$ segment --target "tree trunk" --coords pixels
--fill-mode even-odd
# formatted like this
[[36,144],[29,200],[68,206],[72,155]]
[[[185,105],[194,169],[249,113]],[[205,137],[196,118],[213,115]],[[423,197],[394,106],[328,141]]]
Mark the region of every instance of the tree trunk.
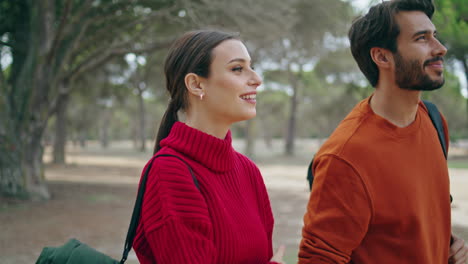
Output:
[[100,132],[100,137],[101,147],[105,149],[109,147],[109,130],[111,115],[111,109],[105,106],[102,113],[102,122]]
[[138,140],[138,130],[137,125],[134,125],[132,121],[130,121],[132,126],[131,132],[131,136],[132,140],[133,149],[138,150],[139,141]]
[[45,180],[44,168],[42,159],[43,155],[43,147],[41,143],[42,134],[43,130],[39,130],[31,137],[31,141],[23,152],[25,155],[22,166],[24,168],[26,176],[26,187],[29,194],[29,198],[33,200],[50,199],[50,194],[47,187]]
[[143,94],[143,90],[139,89],[138,92],[138,98],[139,118],[139,135],[140,145],[139,149],[142,153],[146,151],[146,124],[145,120],[146,116],[146,112],[144,102]]
[[52,43],[55,11],[54,7],[55,1],[49,0],[43,1],[31,1],[26,10],[27,20],[23,21],[23,27],[12,34],[12,39],[22,44],[29,43],[25,45],[17,45],[17,49],[12,51],[13,57],[12,71],[10,77],[10,83],[12,87],[8,96],[6,111],[7,120],[1,120],[3,129],[0,141],[1,154],[0,159],[0,194],[33,199],[49,199],[50,195],[45,183],[42,158],[43,150],[41,143],[47,121],[50,116],[48,95],[51,88],[51,67],[47,67],[50,63],[47,59]]
[[[264,124],[262,128],[263,136],[264,141],[267,148],[271,150],[273,147],[273,145],[272,140],[273,142],[272,134],[270,129],[268,129],[268,125],[267,122],[263,122],[263,124]],[[261,123],[261,120],[260,121]]]
[[3,195],[19,197],[27,197],[26,185],[25,187],[22,180],[23,178],[23,173],[21,163],[21,147],[16,139],[16,135],[8,135],[4,130],[0,142],[0,151],[3,155],[0,155],[0,186],[1,194]]
[[255,155],[254,149],[255,147],[255,120],[253,119],[249,119],[251,120],[246,121],[245,134],[245,155],[253,159]]
[[[289,75],[290,83],[292,87],[293,91],[290,102],[290,113],[288,121],[286,136],[285,153],[286,155],[290,156],[294,155],[294,145],[296,129],[297,107],[298,101],[297,101],[299,85],[299,77],[297,76],[289,69]],[[302,66],[299,71],[302,72]]]
[[56,117],[55,132],[54,146],[53,153],[53,163],[58,164],[65,164],[66,159],[65,158],[66,149],[67,131],[67,110],[69,102],[69,94],[67,94],[62,96],[62,99],[58,101]]
[[10,135],[7,134],[4,136],[10,140],[1,142],[2,155],[0,155],[0,191],[2,195],[11,196],[25,199],[38,200],[49,199],[50,195],[45,183],[43,163],[42,159],[43,149],[41,142],[43,131],[43,127],[35,122],[31,122],[29,128],[31,128],[32,133],[19,136],[14,130],[10,130]]
[[80,130],[78,136],[78,140],[81,148],[86,148],[86,132],[84,130]]
[[289,115],[287,130],[286,137],[285,154],[289,156],[294,154],[294,145],[295,137],[296,123],[297,101],[297,92],[296,94],[297,87],[293,87],[293,93],[291,97],[290,104],[290,117]]

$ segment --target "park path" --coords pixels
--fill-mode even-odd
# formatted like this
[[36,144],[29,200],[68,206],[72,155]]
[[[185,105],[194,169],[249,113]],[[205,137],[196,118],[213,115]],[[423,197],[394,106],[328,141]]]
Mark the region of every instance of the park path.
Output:
[[[135,197],[137,184],[142,166],[147,158],[148,154],[138,154],[125,148],[104,152],[91,148],[85,152],[76,150],[69,155],[67,166],[46,166],[46,173],[53,199],[47,202],[20,202],[0,200],[0,225],[2,229],[0,236],[0,254],[2,258],[1,264],[25,264],[34,263],[43,246],[61,246],[69,237],[74,237],[114,257],[119,258]],[[298,247],[301,236],[302,220],[309,196],[308,186],[305,179],[307,167],[307,159],[280,157],[273,160],[269,157],[257,160],[269,193],[275,218],[274,245],[285,244],[287,249],[285,258],[288,264],[296,263]],[[452,220],[456,231],[468,241],[468,169],[450,169],[451,191],[454,197]],[[134,264],[138,263],[134,254],[131,254],[128,263]]]

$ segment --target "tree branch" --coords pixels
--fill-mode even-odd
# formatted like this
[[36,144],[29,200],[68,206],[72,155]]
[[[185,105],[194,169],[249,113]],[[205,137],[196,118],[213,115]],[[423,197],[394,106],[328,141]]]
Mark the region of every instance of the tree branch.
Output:
[[[134,53],[139,54],[167,47],[174,41],[171,39],[166,40],[149,44],[146,47],[138,48],[118,47],[105,52],[104,53],[104,49],[98,52],[92,54],[73,70],[71,71],[65,76],[57,80],[57,84],[61,82],[70,83],[84,74],[101,66],[117,56],[122,55],[129,53]],[[61,97],[61,95],[68,94],[73,90],[73,86],[68,86],[67,88],[63,88],[58,91],[58,95],[54,98],[51,101],[48,113],[48,116],[51,116],[56,113],[57,109],[58,103]],[[57,85],[59,87],[67,87],[63,86]],[[96,55],[101,54],[100,57]]]
[[[85,60],[67,75],[71,78],[75,78],[75,77],[95,68],[100,66],[116,56],[124,55],[130,53],[140,54],[164,48],[169,47],[173,40],[171,39],[167,39],[165,40],[151,43],[145,46],[140,48],[136,47],[126,47],[128,44],[128,42],[123,44],[115,45],[114,48],[106,49],[109,51],[104,52],[105,49],[96,52],[89,56],[89,58]],[[104,54],[100,56],[99,54]]]
[[12,44],[11,44],[7,42],[1,41],[0,39],[0,45],[8,46],[8,47],[12,48],[13,47]]
[[3,70],[1,63],[0,64],[0,82],[1,86],[0,88],[2,89],[0,89],[5,96],[7,95],[7,90],[8,92],[7,85],[6,78],[5,78]]
[[[81,12],[79,12],[72,16],[70,21],[73,23],[78,21],[82,19],[83,15],[87,13],[92,7],[93,0],[86,0],[82,5],[78,7]],[[76,10],[73,10],[73,14],[74,12]]]
[[57,85],[60,79],[65,79],[60,77],[66,74],[64,73],[68,70],[66,66],[71,64],[72,63],[70,58],[74,58],[74,52],[77,48],[82,39],[85,34],[86,31],[89,26],[89,21],[87,21],[80,26],[77,34],[73,41],[68,48],[67,48],[65,53],[60,61],[60,65],[55,65],[58,70],[55,76],[56,76],[52,82],[52,87],[57,87],[54,85]]
[[[125,32],[125,29],[131,28],[139,24],[151,23],[153,21],[162,17],[170,15],[176,8],[175,6],[154,12],[151,14],[136,20],[129,21],[128,23],[124,23],[124,26],[118,31]],[[92,45],[99,42],[102,37],[105,33],[108,33],[117,26],[111,21],[105,26],[100,28],[98,32],[93,32],[93,37],[89,38],[85,42],[81,44],[79,50],[82,50],[88,46]],[[98,17],[94,18],[89,21],[90,25],[98,24],[113,18],[109,16],[105,16],[103,17]],[[115,38],[115,36],[111,36],[111,38]]]
[[55,36],[51,49],[49,53],[46,61],[51,62],[57,51],[59,44],[62,40],[65,34],[63,34],[67,19],[69,17],[70,13],[72,0],[67,0],[66,4],[65,2],[65,7],[61,18],[60,21],[59,27]]

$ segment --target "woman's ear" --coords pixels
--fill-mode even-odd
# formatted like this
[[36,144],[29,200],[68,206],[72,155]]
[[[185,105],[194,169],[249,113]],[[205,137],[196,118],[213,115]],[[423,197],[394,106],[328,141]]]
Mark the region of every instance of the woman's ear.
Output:
[[379,69],[380,68],[386,69],[390,68],[393,60],[393,56],[392,56],[390,51],[386,49],[377,47],[374,47],[370,49],[370,54],[372,59]]
[[189,93],[197,97],[203,96],[204,92],[201,86],[201,77],[194,73],[189,73],[184,77],[185,84]]

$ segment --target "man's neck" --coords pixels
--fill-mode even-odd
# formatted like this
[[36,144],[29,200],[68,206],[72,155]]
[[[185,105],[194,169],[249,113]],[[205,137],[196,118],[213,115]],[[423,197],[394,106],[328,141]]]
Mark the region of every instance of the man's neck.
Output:
[[375,91],[370,101],[370,107],[376,114],[382,117],[398,127],[405,127],[411,124],[415,120],[421,93],[420,91],[415,91],[402,89],[395,85],[389,85],[385,86],[377,86]]

